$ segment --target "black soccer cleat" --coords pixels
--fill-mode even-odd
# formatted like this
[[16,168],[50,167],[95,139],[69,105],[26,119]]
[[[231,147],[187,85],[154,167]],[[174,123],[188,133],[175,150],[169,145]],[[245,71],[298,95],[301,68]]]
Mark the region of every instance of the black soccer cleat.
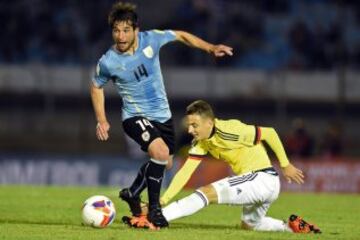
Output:
[[157,227],[161,228],[168,227],[169,225],[169,224],[165,217],[163,216],[161,208],[156,208],[149,210],[149,214],[148,212],[147,218],[151,223]]
[[128,204],[130,208],[130,210],[133,216],[140,216],[142,211],[141,206],[141,200],[139,196],[134,197],[131,193],[128,188],[123,188],[119,193],[119,198],[120,198]]

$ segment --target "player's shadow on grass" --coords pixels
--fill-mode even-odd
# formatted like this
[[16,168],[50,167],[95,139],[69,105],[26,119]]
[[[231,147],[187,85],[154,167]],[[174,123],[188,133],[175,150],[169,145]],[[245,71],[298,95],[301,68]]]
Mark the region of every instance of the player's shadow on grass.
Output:
[[6,223],[7,224],[25,224],[42,225],[52,225],[57,226],[55,225],[62,226],[81,226],[81,224],[65,222],[50,222],[40,221],[22,220],[0,220],[0,224]]
[[171,229],[182,229],[186,228],[197,229],[210,229],[217,230],[215,229],[223,230],[227,229],[232,230],[242,230],[240,226],[238,225],[232,225],[208,224],[187,223],[186,223],[171,223]]
[[[57,226],[61,227],[70,228],[80,229],[85,230],[85,229],[94,230],[100,230],[103,228],[97,228],[86,225],[80,222],[60,222],[52,221],[54,222],[48,221],[37,221],[22,219],[12,219],[8,220],[0,219],[0,224],[18,224],[33,225],[37,225],[41,226],[41,225],[50,227],[53,226],[57,227]],[[115,224],[111,225],[113,226],[107,227],[108,232],[113,230],[116,231],[120,230],[119,225],[122,227],[120,228],[124,230],[130,229],[128,226],[117,220],[115,220]]]

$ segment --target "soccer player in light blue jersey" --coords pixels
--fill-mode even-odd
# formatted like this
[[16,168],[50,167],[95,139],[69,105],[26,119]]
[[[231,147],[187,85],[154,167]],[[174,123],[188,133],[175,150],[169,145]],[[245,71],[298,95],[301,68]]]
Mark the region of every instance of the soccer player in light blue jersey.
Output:
[[149,212],[146,219],[158,227],[167,227],[168,223],[162,213],[159,201],[160,190],[164,171],[166,166],[171,167],[172,163],[172,155],[174,151],[174,131],[171,114],[164,86],[159,59],[160,48],[168,42],[179,41],[191,47],[197,48],[217,57],[232,56],[232,48],[221,44],[215,45],[207,42],[189,33],[182,31],[164,30],[139,31],[138,19],[134,4],[118,2],[114,4],[109,15],[109,24],[112,29],[114,44],[100,59],[97,66],[95,75],[92,81],[90,89],[93,106],[97,121],[96,132],[98,140],[105,141],[109,138],[110,125],[106,118],[104,93],[102,88],[109,80],[113,81],[123,101],[122,114],[124,131],[141,146],[142,150],[148,152],[150,160],[141,167],[136,178],[131,186],[120,191],[119,197],[128,203],[133,216],[132,221],[141,221],[140,193],[146,188],[148,189],[149,203]]

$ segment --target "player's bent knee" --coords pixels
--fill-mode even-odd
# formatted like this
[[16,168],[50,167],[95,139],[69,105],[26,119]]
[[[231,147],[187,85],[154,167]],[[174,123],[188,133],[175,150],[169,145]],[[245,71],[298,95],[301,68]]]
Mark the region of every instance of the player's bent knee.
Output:
[[151,158],[161,161],[169,161],[170,157],[169,153],[169,149],[165,143],[161,138],[157,138],[149,145],[148,152]]
[[157,141],[157,139],[154,140],[150,145],[148,149],[148,152],[151,158],[155,159],[159,161],[168,161],[170,158],[170,154],[169,149],[161,138],[160,137],[161,141]]
[[160,161],[169,162],[170,155],[169,154],[169,150],[167,149],[160,149],[156,150],[151,152],[151,153],[149,152],[151,158],[155,159]]
[[206,185],[208,186],[201,187],[197,190],[203,193],[206,197],[208,199],[209,203],[218,203],[218,198],[217,193],[215,189],[212,185]]

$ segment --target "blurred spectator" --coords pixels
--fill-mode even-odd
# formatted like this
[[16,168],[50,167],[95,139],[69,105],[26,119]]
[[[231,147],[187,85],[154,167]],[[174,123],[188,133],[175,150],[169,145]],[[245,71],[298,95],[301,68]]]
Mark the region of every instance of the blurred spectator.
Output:
[[[185,0],[183,1],[173,1],[179,5],[171,14],[172,18],[162,19],[161,11],[168,11],[154,5],[154,9],[146,9],[153,13],[152,17],[161,23],[157,28],[183,29],[214,42],[223,42],[234,47],[234,56],[218,64],[227,67],[252,68],[271,70],[281,69],[285,66],[294,69],[305,70],[332,69],[345,64],[356,69],[360,64],[360,49],[358,41],[354,40],[358,34],[360,4],[356,1],[329,1],[245,0],[241,1],[233,0]],[[106,21],[107,13],[114,0],[90,1],[85,4],[79,0],[54,0],[50,2],[43,0],[28,1],[27,0],[0,2],[0,19],[4,24],[0,41],[0,63],[14,63],[37,62],[63,64],[93,64],[102,52],[111,44],[108,37],[110,30],[99,23]],[[166,64],[192,66],[214,65],[203,53],[191,51],[186,48],[178,47],[168,51],[175,51],[177,58],[171,58]],[[154,19],[140,19],[140,23],[151,23]],[[138,5],[143,4],[138,0]]]
[[289,34],[289,38],[290,44],[293,49],[293,54],[290,60],[289,64],[290,68],[295,69],[307,69],[312,66],[309,66],[310,62],[309,60],[312,59],[314,38],[312,34],[305,23],[300,21],[293,25],[290,29]]
[[321,153],[325,155],[326,156],[333,157],[340,156],[343,152],[343,151],[342,129],[340,124],[336,122],[332,122],[334,123],[330,123],[324,134],[320,147]]
[[332,67],[335,67],[339,65],[343,65],[346,64],[347,60],[347,56],[345,44],[343,38],[343,34],[341,26],[342,25],[338,22],[333,22],[330,27],[329,31],[327,32],[325,41],[326,47],[325,45],[327,56],[327,57],[333,65]]
[[311,156],[313,153],[314,145],[314,141],[312,137],[311,137],[305,127],[305,125],[303,120],[299,118],[298,118],[293,121],[292,125],[292,129],[291,133],[287,136],[285,138],[285,148],[287,152],[290,157],[302,157],[306,158]]
[[258,0],[254,1],[257,2],[262,5],[262,9],[270,13],[279,14],[285,14],[288,10],[289,12],[289,7],[290,1],[288,0]]
[[234,48],[235,57],[225,59],[217,65],[228,67],[231,66],[247,66],[251,67],[252,64],[245,64],[244,62],[252,62],[251,59],[247,53],[260,48],[263,42],[263,20],[261,10],[256,4],[250,1],[236,1],[232,0],[226,2],[225,6],[227,14],[225,16],[224,23],[218,36],[218,41],[227,43]]
[[[166,22],[162,28],[169,29],[174,29],[185,30],[191,32],[197,36],[204,39],[209,39],[210,41],[214,41],[213,33],[217,34],[218,30],[218,24],[216,21],[217,17],[216,11],[220,11],[217,7],[217,0],[185,0],[180,3],[176,8],[173,18],[165,21]],[[187,65],[191,66],[204,64],[209,63],[209,58],[199,51],[194,51],[188,48],[179,46],[181,47],[174,49],[177,59],[177,63],[183,65]]]

